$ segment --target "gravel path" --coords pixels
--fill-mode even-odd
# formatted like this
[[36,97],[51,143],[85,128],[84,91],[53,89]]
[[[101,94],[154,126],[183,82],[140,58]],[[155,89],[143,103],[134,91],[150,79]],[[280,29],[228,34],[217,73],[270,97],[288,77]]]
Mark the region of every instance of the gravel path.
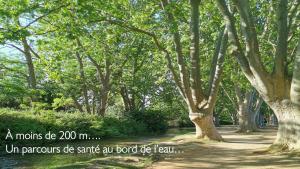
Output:
[[178,144],[178,148],[184,151],[183,153],[171,155],[171,156],[155,163],[149,168],[156,169],[180,169],[178,168],[186,169],[190,168],[195,169],[300,169],[300,156],[277,155],[273,154],[259,153],[259,151],[265,150],[272,143],[276,136],[276,129],[265,129],[259,132],[256,132],[252,134],[243,134],[235,133],[233,128],[221,128],[220,131],[223,137],[227,141],[223,142],[211,142],[205,143],[190,139],[191,135],[186,135],[184,138],[173,141]]

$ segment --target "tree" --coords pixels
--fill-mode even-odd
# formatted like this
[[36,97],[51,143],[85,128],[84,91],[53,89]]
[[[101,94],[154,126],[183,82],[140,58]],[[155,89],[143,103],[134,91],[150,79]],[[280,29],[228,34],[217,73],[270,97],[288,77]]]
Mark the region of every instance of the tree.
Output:
[[69,5],[68,3],[62,5],[52,4],[52,5],[42,1],[16,1],[14,0],[10,1],[0,0],[1,7],[0,12],[1,17],[0,22],[0,43],[7,46],[11,47],[22,53],[25,58],[27,66],[28,72],[28,88],[32,91],[31,100],[35,102],[38,101],[37,88],[37,84],[38,82],[34,63],[34,59],[39,59],[39,56],[30,42],[35,38],[34,35],[36,36],[42,32],[37,32],[37,28],[34,26],[37,22],[51,14],[58,11],[62,8]]
[[200,49],[199,45],[200,43],[199,20],[199,10],[200,0],[190,0],[190,39],[188,43],[190,43],[189,60],[184,56],[183,47],[187,45],[182,41],[178,23],[175,18],[173,13],[172,8],[177,3],[163,0],[161,5],[163,14],[163,18],[165,18],[167,27],[170,32],[167,32],[172,36],[177,62],[177,66],[174,66],[173,57],[172,58],[173,51],[166,48],[164,44],[160,40],[162,39],[158,35],[152,32],[123,22],[124,19],[122,19],[111,17],[100,19],[102,21],[119,26],[132,31],[144,34],[152,38],[158,48],[165,56],[168,67],[173,77],[175,83],[178,89],[188,106],[190,118],[195,125],[196,129],[196,136],[199,138],[207,138],[215,140],[222,140],[222,138],[216,129],[213,123],[213,109],[215,105],[217,93],[219,86],[220,77],[222,70],[222,65],[227,45],[227,30],[221,30],[215,49],[209,83],[206,91],[204,91],[201,81],[200,64]]
[[26,72],[26,64],[22,62],[19,61],[19,58],[16,58],[12,56],[8,57],[2,54],[0,54],[0,88],[1,92],[0,97],[0,107],[7,107],[20,108],[20,105],[23,101],[23,99],[30,96],[28,90],[27,92],[28,76]]
[[262,106],[263,101],[259,96],[258,97],[255,90],[244,91],[246,92],[242,93],[241,89],[238,84],[237,86],[236,84],[235,89],[237,100],[238,113],[239,121],[239,132],[249,132],[256,131],[257,129],[256,118],[260,110],[261,104]]
[[[299,1],[288,2],[287,0],[280,0],[276,3],[264,2],[253,4],[258,9],[251,10],[252,1],[246,0],[234,0],[233,3],[236,8],[239,15],[241,24],[240,28],[244,39],[244,43],[238,33],[238,28],[235,22],[235,17],[229,9],[228,6],[224,0],[218,0],[217,4],[224,18],[229,34],[229,38],[234,45],[233,52],[239,63],[243,72],[253,87],[255,87],[264,100],[272,109],[278,118],[279,122],[278,134],[274,144],[283,147],[292,149],[295,148],[300,148],[300,131],[299,127],[300,115],[300,93],[299,89],[300,83],[299,79],[300,75],[300,55],[300,41],[294,37],[299,37],[299,30],[294,28],[299,26],[299,12],[296,11],[299,7]],[[262,13],[255,21],[252,12],[263,8],[262,3],[267,3],[267,10],[271,5],[270,15],[264,16]],[[273,63],[273,67],[264,66],[263,59],[267,53],[275,57],[266,59]],[[275,51],[270,52],[270,48],[263,48],[265,38],[270,44],[277,43],[273,47]],[[262,24],[265,29],[260,29]],[[261,34],[258,37],[258,30]],[[273,18],[274,14],[276,14],[276,18]],[[273,11],[276,7],[276,13]],[[242,47],[243,43],[246,48]],[[267,34],[271,35],[268,38]]]
[[[213,109],[215,105],[217,93],[219,86],[220,78],[222,70],[222,65],[227,45],[227,31],[223,29],[219,34],[216,45],[212,63],[212,68],[211,70],[209,84],[206,93],[203,89],[203,85],[201,81],[200,64],[200,49],[199,45],[200,43],[199,20],[199,10],[200,0],[191,0],[190,3],[190,51],[189,64],[185,62],[188,60],[184,55],[183,46],[187,46],[183,43],[177,22],[171,10],[175,3],[163,0],[162,3],[162,8],[167,22],[168,28],[173,39],[177,61],[177,65],[175,68],[172,57],[172,53],[160,42],[160,38],[156,34],[125,23],[116,19],[105,19],[105,21],[122,27],[126,29],[144,34],[151,37],[154,41],[158,49],[163,52],[167,61],[168,68],[172,74],[175,83],[178,89],[188,106],[190,118],[196,127],[196,136],[199,138],[207,138],[215,140],[222,140],[222,138],[216,129],[213,123]],[[175,70],[177,66],[179,70]]]

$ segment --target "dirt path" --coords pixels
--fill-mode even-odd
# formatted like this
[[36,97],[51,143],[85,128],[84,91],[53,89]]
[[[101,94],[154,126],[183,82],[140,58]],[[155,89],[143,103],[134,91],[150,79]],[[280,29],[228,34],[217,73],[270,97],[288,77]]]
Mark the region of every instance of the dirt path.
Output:
[[244,135],[235,133],[233,128],[222,128],[220,131],[227,142],[202,143],[196,140],[190,141],[191,134],[190,134],[178,139],[171,143],[165,143],[168,144],[178,144],[177,148],[184,151],[183,153],[171,155],[163,160],[153,164],[150,168],[157,169],[178,169],[180,168],[185,169],[189,168],[198,169],[300,169],[300,156],[296,157],[285,155],[260,154],[254,152],[266,149],[272,142],[276,135],[276,131],[273,129],[265,129],[260,132],[252,133],[254,134]]

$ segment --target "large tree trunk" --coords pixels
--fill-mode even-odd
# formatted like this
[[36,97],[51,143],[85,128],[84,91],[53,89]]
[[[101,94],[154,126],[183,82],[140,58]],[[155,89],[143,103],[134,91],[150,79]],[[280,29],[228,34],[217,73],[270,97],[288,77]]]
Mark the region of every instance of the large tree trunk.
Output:
[[250,94],[248,91],[243,98],[242,93],[240,88],[237,84],[237,86],[235,86],[236,96],[237,97],[238,113],[239,129],[238,131],[241,132],[249,132],[251,131],[249,127],[250,127],[249,122],[249,108]]
[[255,120],[255,116],[253,112],[251,111],[244,111],[246,110],[239,112],[239,132],[250,132],[257,131],[257,124]]
[[221,141],[223,140],[221,136],[218,132],[213,122],[213,117],[212,113],[210,113],[207,115],[203,117],[200,117],[200,116],[196,114],[191,114],[190,112],[190,120],[194,123],[196,130],[196,137],[199,138],[209,139],[214,140]]
[[274,144],[283,148],[295,149],[299,149],[300,147],[300,113],[299,109],[295,108],[291,104],[287,103],[274,103],[271,106],[278,119],[279,126],[278,127],[277,137],[274,143]]
[[[237,131],[242,132],[249,132],[251,131],[249,122],[248,117],[249,119],[248,115],[248,111],[247,113],[244,108],[241,108],[238,113],[239,119],[239,130]],[[244,107],[243,104],[242,107]]]

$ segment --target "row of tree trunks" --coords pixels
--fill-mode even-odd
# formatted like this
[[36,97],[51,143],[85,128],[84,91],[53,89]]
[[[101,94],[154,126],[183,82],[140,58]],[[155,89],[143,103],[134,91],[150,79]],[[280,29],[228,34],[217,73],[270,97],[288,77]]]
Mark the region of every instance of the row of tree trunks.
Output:
[[[242,43],[238,34],[239,27],[235,23],[235,16],[230,11],[226,0],[216,0],[218,7],[223,16],[230,35],[229,39],[235,46],[234,55],[237,59],[244,74],[251,84],[257,90],[264,100],[272,109],[278,118],[279,126],[276,140],[273,145],[285,148],[292,149],[300,149],[300,64],[300,43],[299,38],[293,42],[299,41],[295,49],[298,52],[288,51],[289,47],[294,48],[290,43],[289,35],[295,33],[290,28],[299,24],[296,15],[288,15],[293,11],[288,11],[299,7],[299,1],[295,1],[290,9],[288,6],[289,4],[287,0],[278,0],[276,12],[274,12],[277,29],[277,41],[275,47],[274,57],[273,61],[274,65],[272,72],[268,72],[261,59],[259,42],[257,37],[255,21],[252,15],[250,4],[248,0],[233,1],[233,3],[237,9],[241,22],[242,34],[246,43]],[[294,58],[294,64],[292,76],[287,71],[293,62],[287,62],[287,56]],[[241,46],[245,44],[245,48]]]
[[[125,112],[133,111],[134,110],[139,109],[142,107],[144,107],[144,105],[138,94],[138,93],[134,88],[136,84],[137,78],[137,73],[140,71],[144,64],[146,59],[146,57],[142,57],[144,58],[139,62],[142,52],[141,48],[137,48],[139,49],[133,54],[132,55],[130,59],[132,59],[131,68],[129,71],[130,74],[131,72],[131,77],[128,79],[130,83],[129,84],[125,84],[127,83],[123,81],[122,82],[123,70],[120,70],[120,78],[119,76],[120,82],[120,94],[122,98],[125,110]],[[137,44],[142,45],[143,45],[143,41]],[[125,63],[126,62],[122,63],[125,64]]]
[[[97,78],[100,88],[95,88],[90,90],[93,94],[92,99],[92,109],[90,106],[88,93],[89,89],[88,88],[86,82],[85,74],[84,69],[83,60],[79,54],[78,50],[76,53],[76,57],[79,65],[80,75],[82,82],[82,88],[83,96],[85,104],[86,111],[89,113],[95,113],[101,116],[105,115],[108,104],[108,98],[111,87],[111,81],[110,83],[111,75],[111,62],[109,58],[105,58],[105,64],[103,67],[92,57],[88,55],[87,54],[87,58],[90,60],[97,71]],[[81,51],[85,51],[84,47],[80,41],[78,37],[76,40],[78,47]]]

